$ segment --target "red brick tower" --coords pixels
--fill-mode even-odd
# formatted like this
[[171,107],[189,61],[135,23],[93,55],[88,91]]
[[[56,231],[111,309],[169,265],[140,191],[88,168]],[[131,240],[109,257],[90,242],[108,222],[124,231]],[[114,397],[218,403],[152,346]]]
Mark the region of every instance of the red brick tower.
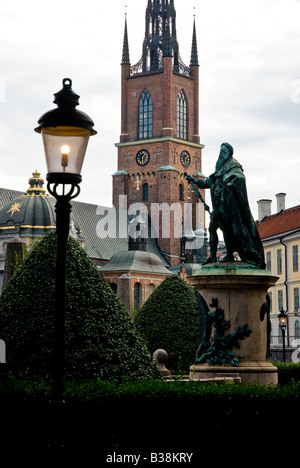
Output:
[[[126,195],[128,207],[137,200],[137,189],[139,189],[139,201],[145,204],[152,219],[153,215],[152,209],[155,204],[166,203],[176,210],[170,209],[170,235],[162,231],[162,224],[158,229],[158,244],[170,265],[180,262],[180,240],[174,221],[179,222],[182,234],[184,216],[174,214],[178,208],[182,211],[188,200],[188,185],[184,176],[184,172],[201,178],[202,162],[201,152],[203,147],[200,143],[199,130],[199,71],[195,22],[193,28],[190,67],[185,66],[181,59],[176,34],[176,14],[173,0],[148,0],[146,11],[146,28],[141,60],[134,66],[130,66],[127,26],[127,19],[125,19],[125,26],[121,72],[121,131],[120,142],[116,144],[118,148],[118,170],[113,177],[113,205],[119,207],[119,195]],[[193,228],[196,229],[196,205],[200,202],[190,189],[190,201],[193,206]],[[160,211],[160,223],[162,223],[162,215]]]

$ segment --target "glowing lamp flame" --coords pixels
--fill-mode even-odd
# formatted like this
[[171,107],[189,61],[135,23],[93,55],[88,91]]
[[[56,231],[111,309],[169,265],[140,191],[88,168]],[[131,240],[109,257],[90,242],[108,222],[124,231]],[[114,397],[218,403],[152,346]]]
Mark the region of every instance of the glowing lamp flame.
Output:
[[70,151],[70,147],[67,145],[62,145],[61,149],[62,159],[61,164],[64,168],[68,166],[68,156]]

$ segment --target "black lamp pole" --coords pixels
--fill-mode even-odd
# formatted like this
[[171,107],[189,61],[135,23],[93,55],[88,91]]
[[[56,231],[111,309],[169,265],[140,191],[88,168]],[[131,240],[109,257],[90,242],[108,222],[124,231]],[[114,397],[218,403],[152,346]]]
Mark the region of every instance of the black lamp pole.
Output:
[[65,358],[65,325],[66,303],[66,286],[67,242],[69,233],[71,206],[71,200],[79,195],[80,189],[79,185],[82,179],[81,170],[88,142],[90,136],[97,133],[93,128],[94,123],[87,114],[75,109],[79,102],[79,97],[72,89],[72,81],[67,77],[63,82],[63,89],[55,94],[54,102],[58,107],[47,112],[38,120],[39,126],[35,129],[38,133],[42,133],[48,171],[47,175],[48,189],[49,193],[56,198],[56,220],[57,252],[55,302],[53,363],[52,386],[52,401],[59,405],[63,402]]
[[285,333],[287,326],[287,321],[288,317],[287,315],[282,308],[280,311],[280,314],[278,314],[279,324],[279,325],[281,329],[283,341],[283,362],[286,362],[285,347]]
[[285,328],[281,327],[283,342],[283,362],[286,362],[285,347]]
[[[65,324],[66,302],[66,283],[67,261],[67,242],[69,233],[70,219],[70,215],[72,207],[70,201],[78,195],[81,188],[77,185],[72,185],[69,191],[64,194],[65,186],[63,186],[63,194],[57,194],[57,183],[52,189],[49,181],[47,189],[51,195],[55,197],[57,202],[55,206],[56,216],[57,249],[56,268],[55,310],[54,337],[53,369],[52,392],[52,400],[57,403],[61,403],[63,399],[64,383],[65,349]],[[73,196],[74,189],[77,189]]]

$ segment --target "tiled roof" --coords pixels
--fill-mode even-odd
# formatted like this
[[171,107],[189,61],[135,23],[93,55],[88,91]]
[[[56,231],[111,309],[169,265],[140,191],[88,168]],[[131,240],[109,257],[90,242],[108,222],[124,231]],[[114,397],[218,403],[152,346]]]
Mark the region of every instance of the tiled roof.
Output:
[[[85,245],[86,250],[90,258],[105,260],[109,260],[115,253],[128,250],[128,238],[118,236],[119,228],[119,219],[124,219],[123,214],[119,215],[118,210],[116,210],[116,236],[100,237],[97,233],[97,224],[107,213],[111,211],[113,217],[114,215],[113,208],[94,205],[77,201],[72,201],[72,214],[74,219],[75,227],[82,230],[83,236],[86,240]],[[149,234],[147,241],[147,251],[156,254],[166,267],[168,264],[162,255],[158,246],[155,238],[151,238]]]
[[[106,213],[113,209],[109,207],[98,206],[93,204],[85,203],[77,201],[72,201],[72,207],[71,218],[74,222],[75,228],[81,229],[85,242],[85,248],[89,257],[93,259],[107,261],[117,252],[128,250],[128,238],[116,236],[104,237],[99,237],[97,233],[97,224]],[[0,212],[8,203],[27,192],[23,192],[2,188],[0,188]],[[147,251],[157,255],[165,267],[169,265],[161,253],[156,240],[149,235],[147,242]],[[122,218],[117,211],[116,216],[116,232],[119,233],[119,219]],[[149,233],[151,231],[149,222]]]
[[300,228],[300,205],[287,209],[273,215],[264,218],[259,222],[257,222],[257,226],[261,239],[265,239],[270,237],[279,235],[293,231]]
[[24,190],[24,192],[13,190],[2,188],[0,188],[0,210],[16,198],[26,193]]

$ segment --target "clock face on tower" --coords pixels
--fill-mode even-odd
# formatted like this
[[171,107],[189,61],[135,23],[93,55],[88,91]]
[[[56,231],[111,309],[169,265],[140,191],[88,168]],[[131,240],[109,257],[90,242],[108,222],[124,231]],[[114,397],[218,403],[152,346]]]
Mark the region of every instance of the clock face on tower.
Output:
[[190,155],[187,150],[183,150],[180,155],[180,160],[181,164],[185,167],[188,167],[190,165],[191,159]]
[[145,166],[149,161],[150,159],[150,155],[148,151],[144,149],[140,149],[136,155],[136,160],[137,164],[141,166]]

